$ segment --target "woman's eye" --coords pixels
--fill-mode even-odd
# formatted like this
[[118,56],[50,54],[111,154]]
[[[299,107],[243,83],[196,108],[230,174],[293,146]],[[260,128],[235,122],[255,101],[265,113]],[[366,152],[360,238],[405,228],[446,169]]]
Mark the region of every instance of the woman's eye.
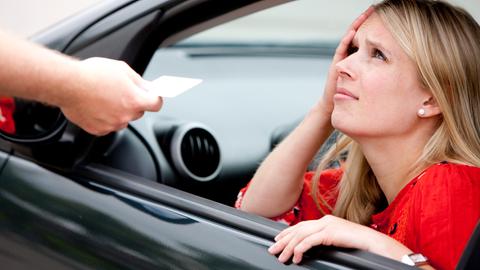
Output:
[[383,53],[383,52],[377,49],[374,49],[373,52],[372,56],[375,58],[376,58],[383,61],[387,61],[387,59]]
[[349,47],[347,51],[347,54],[350,55],[358,51],[358,47],[357,47],[353,45],[349,46]]

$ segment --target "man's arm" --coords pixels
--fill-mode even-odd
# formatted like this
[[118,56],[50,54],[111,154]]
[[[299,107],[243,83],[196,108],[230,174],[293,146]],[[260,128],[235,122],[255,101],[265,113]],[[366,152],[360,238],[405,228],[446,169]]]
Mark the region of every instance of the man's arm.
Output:
[[32,43],[11,36],[0,31],[0,58],[2,62],[0,69],[0,96],[13,96],[37,101],[60,107],[62,111],[68,119],[90,133],[97,135],[103,135],[115,130],[123,128],[131,121],[141,117],[145,111],[159,111],[162,105],[162,98],[149,93],[142,88],[143,79],[125,63],[104,58],[93,58],[81,61],[75,59]]

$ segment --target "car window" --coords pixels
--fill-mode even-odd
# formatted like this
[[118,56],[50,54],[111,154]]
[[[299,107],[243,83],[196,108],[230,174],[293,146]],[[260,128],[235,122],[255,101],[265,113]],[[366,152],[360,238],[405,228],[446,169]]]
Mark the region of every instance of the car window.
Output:
[[[144,74],[145,79],[153,79],[161,75],[173,75],[200,78],[205,81],[196,88],[173,99],[167,99],[161,112],[155,117],[173,117],[193,121],[199,121],[210,127],[217,135],[226,165],[231,161],[237,164],[243,160],[251,162],[252,157],[260,158],[269,151],[271,134],[277,127],[297,121],[312,107],[322,94],[324,82],[334,49],[350,22],[370,4],[370,0],[333,2],[314,0],[292,1],[215,27],[190,37],[168,48],[159,49],[153,57]],[[356,7],[344,12],[342,6],[348,2]]]
[[[371,4],[372,0],[341,0],[337,1],[317,0],[300,0],[285,3],[214,27],[187,38],[167,48],[159,48],[152,58],[144,74],[145,78],[151,80],[163,75],[183,76],[203,79],[203,83],[189,91],[172,99],[165,99],[161,112],[150,115],[160,123],[167,118],[188,121],[197,121],[209,127],[216,137],[221,150],[223,167],[221,177],[231,179],[227,174],[244,170],[251,174],[271,149],[272,135],[280,129],[300,121],[305,114],[321,97],[332,55],[339,41],[352,21]],[[478,18],[479,9],[474,9],[472,1],[451,1],[463,5]],[[242,181],[238,186],[244,185],[249,179],[248,175],[243,177]],[[238,187],[231,182],[230,188],[238,191]]]

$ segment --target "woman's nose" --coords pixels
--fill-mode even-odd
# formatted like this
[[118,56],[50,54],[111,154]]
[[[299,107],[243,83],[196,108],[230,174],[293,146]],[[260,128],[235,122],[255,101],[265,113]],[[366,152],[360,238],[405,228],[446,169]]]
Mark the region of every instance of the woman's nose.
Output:
[[352,67],[352,55],[348,56],[342,60],[336,63],[336,70],[339,76],[343,78],[351,79],[355,79],[355,76]]

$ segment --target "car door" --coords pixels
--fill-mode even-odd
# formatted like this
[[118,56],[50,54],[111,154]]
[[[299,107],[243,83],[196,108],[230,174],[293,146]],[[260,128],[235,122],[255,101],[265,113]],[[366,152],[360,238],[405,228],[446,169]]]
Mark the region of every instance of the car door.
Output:
[[[265,233],[253,233],[224,224],[226,219],[230,223],[239,216],[223,209],[221,205],[214,205],[165,186],[153,185],[129,175],[124,176],[118,172],[110,172],[104,169],[100,172],[91,169],[93,179],[107,179],[116,183],[112,185],[106,182],[89,180],[88,174],[84,177],[76,176],[69,178],[41,167],[34,163],[15,157],[9,157],[8,163],[1,172],[1,238],[0,245],[2,266],[6,269],[193,269],[281,269],[287,267],[277,263],[274,256],[269,256],[265,249],[271,242],[266,239]],[[273,228],[263,221],[263,229],[272,232]],[[184,212],[181,208],[194,210]],[[136,196],[137,192],[144,195]]]
[[333,249],[319,249],[310,256],[322,258],[318,260],[308,260],[302,265],[283,265],[266,251],[274,236],[284,226],[265,219],[243,213],[229,207],[162,185],[129,174],[98,166],[87,166],[71,175],[62,175],[21,158],[1,154],[3,160],[9,158],[0,175],[0,188],[1,238],[0,245],[2,266],[8,269],[211,269],[365,269],[409,269],[404,265],[366,252],[354,251],[344,252]]

